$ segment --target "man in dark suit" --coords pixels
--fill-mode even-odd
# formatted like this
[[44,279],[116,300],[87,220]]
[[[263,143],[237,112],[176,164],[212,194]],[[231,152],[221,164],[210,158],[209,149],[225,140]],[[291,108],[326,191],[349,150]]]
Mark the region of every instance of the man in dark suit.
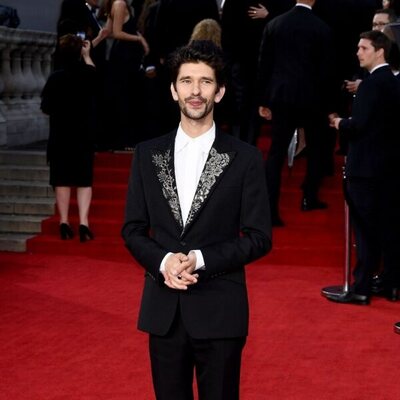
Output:
[[302,187],[304,194],[301,206],[303,211],[326,208],[328,206],[318,199],[318,191],[324,172],[323,168],[324,160],[327,156],[325,134],[328,127],[328,113],[334,108],[329,103],[334,98],[333,94],[332,61],[333,47],[331,29],[311,12],[315,0],[297,0],[296,6],[289,11],[275,18],[267,24],[262,41],[259,66],[259,80],[258,87],[261,92],[259,114],[268,120],[272,119],[272,142],[267,159],[266,170],[273,226],[283,226],[279,213],[279,201],[281,173],[288,147],[296,128],[304,128],[307,146],[307,171]]
[[222,33],[221,37],[223,50],[226,57],[228,65],[231,102],[226,118],[231,127],[232,134],[251,144],[256,144],[261,121],[258,115],[258,109],[256,83],[256,72],[262,35],[266,23],[276,16],[289,10],[294,4],[296,0],[225,0],[221,20]]
[[353,103],[351,119],[333,118],[331,124],[347,138],[349,145],[346,166],[347,188],[347,198],[354,228],[357,250],[357,263],[354,272],[354,283],[350,291],[339,296],[326,296],[330,300],[342,303],[369,304],[370,300],[373,273],[377,270],[381,261],[383,262],[383,271],[382,278],[386,296],[390,300],[397,300],[400,283],[400,230],[400,181],[398,165],[398,153],[400,145],[398,112],[400,108],[400,85],[387,63],[392,41],[381,31],[369,31],[361,34],[357,54],[361,67],[366,68],[371,74],[360,83]]
[[98,7],[98,0],[90,0],[86,2],[83,0],[64,0],[61,4],[61,8],[57,26],[57,31],[60,36],[70,33],[75,34],[78,32],[83,32],[88,40],[93,40],[98,34],[101,28],[94,13]]
[[171,92],[181,111],[181,122],[178,129],[168,134],[136,146],[128,190],[125,224],[122,231],[128,249],[145,270],[145,283],[138,324],[139,329],[150,333],[150,353],[154,388],[157,400],[192,400],[193,372],[195,367],[200,400],[210,399],[231,400],[239,399],[239,389],[241,354],[248,331],[248,302],[246,290],[244,265],[268,253],[271,247],[271,233],[267,192],[261,154],[257,149],[216,129],[213,120],[213,108],[222,98],[225,93],[222,56],[219,49],[209,41],[195,41],[176,52],[170,61],[172,76]]

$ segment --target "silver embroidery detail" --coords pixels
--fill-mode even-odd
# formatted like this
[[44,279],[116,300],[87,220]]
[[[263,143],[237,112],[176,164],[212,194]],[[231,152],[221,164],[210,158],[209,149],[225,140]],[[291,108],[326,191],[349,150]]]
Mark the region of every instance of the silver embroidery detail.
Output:
[[164,154],[152,154],[152,161],[157,168],[157,175],[159,180],[162,185],[162,191],[164,196],[168,202],[174,216],[174,217],[181,227],[183,227],[183,223],[180,208],[176,185],[173,172],[170,167],[171,163],[170,149]]
[[229,165],[231,159],[228,153],[218,153],[215,148],[211,148],[208,159],[206,163],[203,171],[200,178],[199,183],[191,207],[186,223],[187,226],[193,219],[195,214],[199,210],[209,194],[211,189],[216,182],[216,178],[220,176],[225,168]]

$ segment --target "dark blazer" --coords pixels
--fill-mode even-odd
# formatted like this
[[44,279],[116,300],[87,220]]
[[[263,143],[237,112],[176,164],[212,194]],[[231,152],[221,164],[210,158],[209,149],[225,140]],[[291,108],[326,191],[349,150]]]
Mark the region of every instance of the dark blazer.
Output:
[[398,79],[394,76],[389,67],[385,66],[377,69],[362,81],[357,91],[353,104],[351,119],[342,119],[339,125],[340,132],[349,141],[349,146],[346,167],[347,177],[378,177],[392,175],[398,177],[398,157],[400,142],[398,113],[400,109],[400,88]]
[[301,107],[305,109],[333,108],[329,103],[331,99],[333,78],[332,62],[333,50],[332,33],[329,27],[310,10],[301,6],[296,6],[289,11],[275,18],[267,24],[263,37],[260,54],[259,71],[260,104],[272,108],[284,106]]
[[84,0],[63,0],[57,27],[58,37],[68,33],[72,33],[74,34],[81,31],[85,32],[86,35],[89,40],[93,40],[99,32],[100,28],[97,21],[87,6]]
[[[158,335],[166,334],[172,323],[178,307],[184,324],[189,334],[195,338],[224,338],[246,336],[248,331],[248,305],[244,265],[266,254],[271,248],[271,233],[268,202],[262,158],[257,149],[221,132],[218,132],[201,177],[189,217],[189,223],[183,226],[174,174],[174,142],[176,131],[164,136],[139,144],[135,150],[128,190],[125,224],[121,232],[128,248],[145,270],[145,282],[138,325],[139,329]],[[206,269],[199,271],[199,281],[186,291],[172,290],[163,283],[163,276],[159,272],[161,261],[168,252],[182,252],[186,254],[193,249],[202,251]]]

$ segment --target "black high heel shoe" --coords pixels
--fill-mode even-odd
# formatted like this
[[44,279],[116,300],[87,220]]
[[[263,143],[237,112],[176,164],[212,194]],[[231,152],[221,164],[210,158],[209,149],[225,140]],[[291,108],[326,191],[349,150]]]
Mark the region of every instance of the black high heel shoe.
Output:
[[82,224],[79,226],[79,230],[80,242],[85,242],[89,240],[93,240],[94,238],[93,232],[90,230],[88,226]]
[[69,224],[65,223],[61,223],[59,226],[60,234],[61,239],[63,240],[72,239],[74,235],[73,231]]

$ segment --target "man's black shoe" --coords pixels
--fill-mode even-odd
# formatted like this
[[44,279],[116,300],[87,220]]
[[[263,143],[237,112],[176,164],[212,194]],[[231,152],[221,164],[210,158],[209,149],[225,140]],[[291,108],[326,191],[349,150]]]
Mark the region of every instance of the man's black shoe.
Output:
[[301,205],[301,210],[304,211],[309,211],[316,210],[325,209],[328,207],[326,203],[318,200],[316,199],[310,199],[306,197],[303,197]]
[[329,295],[331,294],[326,295],[326,298],[331,301],[339,303],[347,304],[368,305],[370,302],[369,296],[357,294],[353,292],[349,292],[338,295]]
[[388,300],[394,302],[400,300],[400,292],[398,288],[392,288],[390,289],[382,289],[381,291],[377,292],[374,291],[374,296],[380,297],[384,297]]
[[398,322],[394,324],[394,332],[398,334],[400,334],[400,322]]
[[375,275],[372,280],[372,284],[371,291],[374,295],[380,297],[384,297],[388,300],[393,302],[396,301],[400,300],[400,292],[399,288],[386,288],[383,279],[380,275]]

